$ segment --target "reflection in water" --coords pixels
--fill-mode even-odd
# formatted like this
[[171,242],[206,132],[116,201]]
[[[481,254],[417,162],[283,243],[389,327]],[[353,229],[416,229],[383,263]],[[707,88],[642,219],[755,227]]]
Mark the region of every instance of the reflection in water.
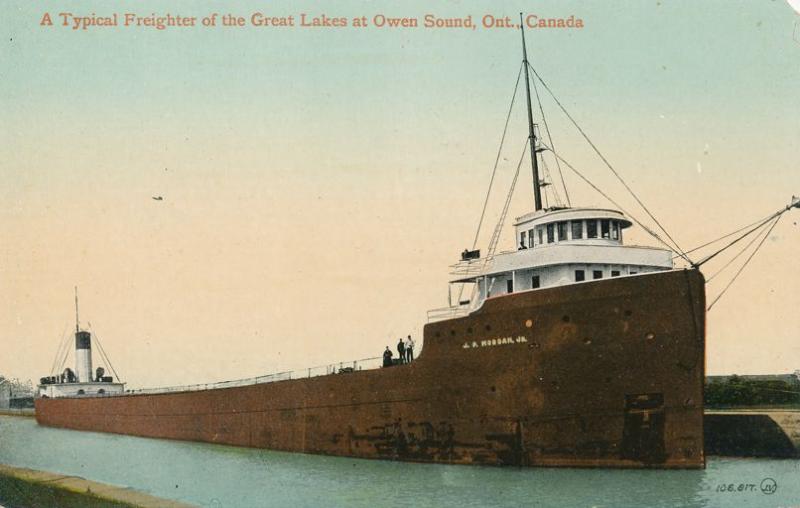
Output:
[[[107,483],[131,487],[154,495],[211,507],[357,506],[472,507],[503,506],[638,507],[738,507],[742,506],[771,507],[796,504],[800,498],[800,472],[797,460],[711,459],[705,471],[610,470],[576,469],[524,469],[416,464],[304,455],[251,449],[44,428],[30,418],[0,417],[0,463],[76,475]],[[774,478],[779,488],[774,494],[764,495],[758,487],[765,477]],[[756,484],[755,490],[737,492],[738,484]],[[734,492],[718,490],[734,484]]]

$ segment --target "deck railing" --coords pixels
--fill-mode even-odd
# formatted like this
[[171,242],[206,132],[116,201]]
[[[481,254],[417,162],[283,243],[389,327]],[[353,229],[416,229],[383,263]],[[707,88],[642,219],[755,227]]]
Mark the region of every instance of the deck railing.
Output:
[[245,386],[289,380],[331,375],[345,375],[364,370],[376,369],[382,366],[382,357],[372,357],[346,362],[333,363],[309,368],[281,372],[248,378],[210,383],[177,386],[153,388],[132,389],[119,393],[111,393],[78,395],[74,397],[105,397],[127,395],[152,394],[198,391]]
[[477,282],[471,289],[469,299],[465,301],[459,301],[457,305],[429,310],[427,313],[427,318],[429,323],[466,316],[473,312],[483,305],[485,298],[480,298],[480,294]]
[[472,311],[472,305],[466,304],[467,305],[462,305],[433,309],[428,311],[427,314],[428,322],[434,322],[466,316]]

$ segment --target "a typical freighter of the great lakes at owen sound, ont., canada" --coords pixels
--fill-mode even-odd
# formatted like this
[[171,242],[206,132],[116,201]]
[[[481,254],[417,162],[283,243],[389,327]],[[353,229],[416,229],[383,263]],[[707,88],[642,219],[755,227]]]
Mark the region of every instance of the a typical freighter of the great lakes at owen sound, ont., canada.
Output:
[[[531,90],[545,89],[621,183],[625,182],[561,104],[528,59],[522,28],[523,59],[506,121],[507,129],[519,85],[523,81],[527,103],[528,135],[496,228],[483,255],[473,244],[453,267],[449,306],[428,312],[423,350],[413,362],[379,368],[379,362],[353,362],[323,371],[297,371],[221,383],[132,391],[102,368],[92,373],[92,345],[98,337],[76,323],[75,344],[76,368],[61,373],[57,361],[50,376],[42,378],[35,404],[38,424],[54,427],[352,457],[457,464],[655,468],[704,468],[703,422],[706,305],[705,282],[699,266],[744,238],[769,231],[786,211],[799,206],[797,198],[700,261],[692,261],[637,198],[639,204],[662,230],[657,234],[618,205],[555,151],[540,99],[542,132],[534,121]],[[561,201],[553,184],[545,155],[560,168],[565,165],[607,198],[618,209],[573,207]],[[514,221],[516,250],[496,252],[522,162],[530,161],[535,209]],[[625,245],[622,238],[634,222],[663,244],[663,248]],[[98,342],[106,367],[113,368]],[[543,198],[556,205],[543,207]]]

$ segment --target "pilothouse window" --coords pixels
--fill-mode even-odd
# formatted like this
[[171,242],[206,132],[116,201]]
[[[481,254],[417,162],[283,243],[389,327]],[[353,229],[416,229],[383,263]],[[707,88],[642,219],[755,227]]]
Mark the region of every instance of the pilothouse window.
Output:
[[596,220],[588,220],[587,223],[587,238],[593,239],[598,237],[597,222]]
[[575,270],[575,282],[585,281],[585,274],[584,270]]
[[513,279],[508,279],[507,282],[507,293],[513,293]]
[[612,226],[611,233],[611,238],[614,240],[619,240],[620,236],[619,235],[620,231],[619,222],[617,221],[612,221],[611,226]]
[[558,241],[567,241],[568,222],[564,221],[562,222],[558,222],[557,226],[558,236]]
[[529,247],[532,248],[535,246],[534,241],[534,230],[532,229],[528,231],[528,235]]
[[602,220],[601,221],[601,238],[606,239],[610,238],[610,221],[606,219]]
[[550,223],[552,224],[547,224],[546,229],[547,227],[547,242],[549,243],[553,243],[554,241],[554,224]]
[[540,287],[540,276],[538,275],[534,275],[532,276],[531,287],[532,289],[536,289]]
[[572,240],[582,239],[583,233],[583,221],[571,221],[572,235]]

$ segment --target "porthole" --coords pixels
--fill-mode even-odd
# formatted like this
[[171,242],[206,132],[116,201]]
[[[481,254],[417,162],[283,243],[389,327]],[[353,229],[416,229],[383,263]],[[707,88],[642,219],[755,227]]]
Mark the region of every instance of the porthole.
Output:
[[589,337],[583,339],[583,343],[586,345],[590,345],[592,342],[592,341]]
[[570,317],[568,315],[564,315],[562,318],[562,321],[565,323],[569,323],[570,321]]
[[471,334],[472,332],[473,334],[473,329],[470,327],[467,328],[467,333]]
[[485,324],[485,329],[486,331],[490,331],[491,329],[491,327],[488,323],[486,326]]
[[533,320],[529,319],[527,321],[526,319],[525,326],[528,328],[532,328],[533,324]]
[[454,329],[450,331],[451,336],[455,336],[456,335],[456,331]]
[[645,337],[646,340],[652,340],[655,338],[655,334],[651,332],[650,332],[646,334]]

